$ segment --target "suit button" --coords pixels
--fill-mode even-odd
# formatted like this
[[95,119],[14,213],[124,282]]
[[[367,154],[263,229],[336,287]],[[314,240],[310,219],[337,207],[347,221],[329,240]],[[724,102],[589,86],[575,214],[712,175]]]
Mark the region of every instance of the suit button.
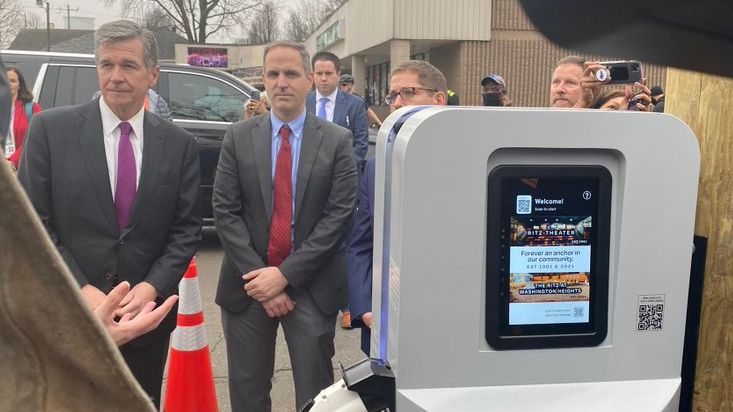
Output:
[[125,244],[125,241],[124,240],[120,240],[119,243],[120,247],[121,246]]
[[108,281],[113,281],[115,276],[114,275],[113,273],[107,272],[105,275],[105,279]]

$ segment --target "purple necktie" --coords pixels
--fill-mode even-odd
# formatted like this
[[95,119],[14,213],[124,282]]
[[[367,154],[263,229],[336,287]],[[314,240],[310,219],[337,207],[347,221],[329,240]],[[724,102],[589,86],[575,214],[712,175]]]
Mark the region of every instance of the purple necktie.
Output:
[[136,193],[136,164],[132,144],[130,140],[130,133],[133,127],[127,122],[122,122],[119,124],[120,136],[118,150],[117,172],[115,196],[115,204],[117,221],[120,232],[127,226],[135,197]]

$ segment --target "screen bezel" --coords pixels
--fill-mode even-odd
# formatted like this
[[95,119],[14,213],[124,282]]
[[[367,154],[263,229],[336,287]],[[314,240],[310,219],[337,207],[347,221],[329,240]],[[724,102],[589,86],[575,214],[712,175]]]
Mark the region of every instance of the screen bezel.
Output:
[[[485,318],[487,343],[494,349],[528,349],[591,346],[598,346],[605,338],[607,333],[609,256],[612,178],[610,172],[602,165],[502,165],[493,169],[488,176],[486,279],[486,311]],[[508,276],[502,276],[502,269],[509,271],[508,257],[502,258],[502,217],[513,215],[502,210],[502,184],[508,179],[524,179],[591,179],[597,181],[597,206],[593,218],[594,241],[591,264],[589,310],[589,322],[522,325],[509,325],[508,314],[509,303]]]

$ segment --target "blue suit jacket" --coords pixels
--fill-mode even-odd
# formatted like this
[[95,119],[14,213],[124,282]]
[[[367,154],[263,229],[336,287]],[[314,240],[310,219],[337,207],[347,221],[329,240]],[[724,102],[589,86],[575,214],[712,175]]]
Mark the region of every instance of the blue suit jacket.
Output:
[[362,350],[369,356],[370,329],[365,326],[361,320],[361,316],[367,312],[371,312],[372,296],[372,277],[373,235],[375,185],[375,157],[368,159],[359,183],[357,195],[359,205],[354,216],[352,229],[349,235],[346,253],[347,269],[347,281],[350,310],[352,314],[352,325],[362,327]]
[[[358,160],[364,160],[368,149],[368,125],[366,107],[364,100],[357,96],[345,93],[339,90],[337,93],[334,111],[333,122],[350,130],[353,136],[353,146],[355,155]],[[312,91],[307,95],[306,108],[309,113],[317,114],[316,103],[316,92]]]

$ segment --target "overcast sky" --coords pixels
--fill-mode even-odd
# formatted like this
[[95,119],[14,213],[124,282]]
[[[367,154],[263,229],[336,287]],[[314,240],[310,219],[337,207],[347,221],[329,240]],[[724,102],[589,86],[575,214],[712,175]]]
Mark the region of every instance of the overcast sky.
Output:
[[[58,28],[66,28],[67,4],[70,6],[70,15],[73,17],[80,17],[93,18],[94,22],[95,28],[107,22],[121,18],[121,8],[118,1],[113,7],[105,7],[100,0],[50,0],[50,20],[53,27]],[[36,0],[19,0],[24,9],[31,11],[39,17],[42,27],[45,27],[46,16],[44,8],[36,5]],[[298,3],[298,0],[277,0],[274,2],[282,8],[284,15]],[[230,36],[221,36],[214,39],[210,39],[210,42],[222,42],[226,43],[231,42],[238,38],[245,37],[240,33],[235,33]]]

